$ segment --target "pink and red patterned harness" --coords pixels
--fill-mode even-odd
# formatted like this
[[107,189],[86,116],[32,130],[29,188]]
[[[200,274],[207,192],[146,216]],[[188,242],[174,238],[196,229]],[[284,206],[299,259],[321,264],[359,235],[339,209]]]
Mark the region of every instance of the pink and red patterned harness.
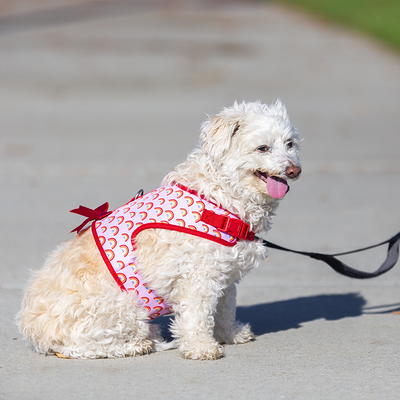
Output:
[[141,231],[152,228],[173,230],[183,232],[205,238],[226,246],[234,246],[239,239],[254,240],[254,234],[249,231],[249,225],[235,215],[198,195],[197,193],[177,184],[163,186],[131,201],[111,212],[107,212],[108,204],[106,203],[95,210],[91,210],[81,206],[77,209],[70,211],[89,217],[83,224],[75,229],[78,233],[87,222],[94,220],[92,224],[92,232],[98,248],[111,274],[122,290],[135,292],[139,302],[148,312],[149,319],[153,319],[159,316],[171,313],[171,307],[144,282],[137,265],[135,254],[135,238]]

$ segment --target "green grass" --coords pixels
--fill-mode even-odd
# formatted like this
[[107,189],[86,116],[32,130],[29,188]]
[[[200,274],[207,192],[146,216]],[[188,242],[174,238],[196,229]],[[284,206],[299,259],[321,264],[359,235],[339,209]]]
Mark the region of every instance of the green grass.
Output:
[[400,52],[400,0],[279,0],[288,4],[292,4],[310,11],[319,15],[325,18],[341,24],[367,33],[390,45]]

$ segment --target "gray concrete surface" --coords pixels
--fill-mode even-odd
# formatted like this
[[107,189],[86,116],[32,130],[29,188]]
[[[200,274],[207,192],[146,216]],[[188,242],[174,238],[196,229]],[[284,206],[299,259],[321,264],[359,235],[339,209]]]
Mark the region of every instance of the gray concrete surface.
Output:
[[[305,139],[303,145],[304,174],[282,204],[269,238],[287,246],[325,251],[353,248],[381,240],[399,230],[400,149],[400,58],[378,44],[321,23],[309,17],[269,3],[215,1],[181,2],[114,2],[112,6],[87,1],[59,2],[60,9],[45,1],[36,12],[34,2],[25,1],[31,6],[0,11],[0,84],[1,185],[0,208],[1,227],[0,336],[0,399],[8,399],[203,399],[398,399],[400,395],[399,316],[391,312],[400,309],[400,266],[381,278],[360,282],[337,275],[322,264],[296,256],[272,252],[269,261],[243,281],[239,290],[239,318],[251,322],[259,338],[253,343],[226,347],[226,358],[212,362],[183,361],[175,350],[136,358],[88,361],[62,360],[33,353],[17,333],[13,322],[30,269],[38,268],[52,247],[69,237],[68,231],[80,221],[66,211],[79,204],[96,206],[107,199],[115,207],[140,188],[151,189],[197,142],[199,125],[206,113],[212,113],[236,99],[272,101],[279,96],[287,103],[292,118]],[[380,262],[383,252],[375,251],[348,258],[356,265],[366,268]]]

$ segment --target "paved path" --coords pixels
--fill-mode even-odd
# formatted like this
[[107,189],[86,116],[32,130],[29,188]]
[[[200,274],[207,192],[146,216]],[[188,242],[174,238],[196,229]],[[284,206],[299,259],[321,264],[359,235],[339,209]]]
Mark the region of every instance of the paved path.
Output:
[[[389,312],[400,308],[400,266],[386,276],[370,281],[356,281],[341,277],[314,261],[274,252],[267,263],[244,280],[239,289],[240,318],[252,322],[259,339],[243,346],[227,346],[225,359],[213,362],[182,361],[175,350],[137,358],[89,361],[61,360],[32,353],[17,334],[13,322],[30,269],[38,268],[46,255],[57,243],[68,238],[68,231],[78,220],[65,211],[78,204],[97,205],[106,199],[116,206],[139,188],[152,189],[175,163],[182,160],[197,141],[199,126],[206,113],[213,113],[237,99],[272,101],[279,96],[287,103],[291,116],[304,137],[303,150],[304,175],[281,206],[269,239],[291,246],[326,251],[355,247],[381,240],[399,229],[400,161],[400,58],[376,44],[272,4],[247,2],[117,1],[112,5],[60,1],[60,8],[50,9],[46,2],[39,13],[28,7],[15,11],[0,10],[0,188],[0,216],[2,223],[0,281],[0,398],[23,400],[60,398],[113,399],[137,398],[156,399],[386,399],[398,399],[400,362],[399,330],[400,317]],[[373,252],[351,258],[360,266],[377,264],[383,253]]]

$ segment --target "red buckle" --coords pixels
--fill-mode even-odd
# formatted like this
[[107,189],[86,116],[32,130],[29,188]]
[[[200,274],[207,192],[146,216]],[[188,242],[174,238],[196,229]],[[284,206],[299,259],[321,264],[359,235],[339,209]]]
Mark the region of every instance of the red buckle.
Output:
[[228,233],[240,239],[246,239],[248,235],[250,229],[249,224],[246,223],[239,219],[232,218],[228,218],[228,221],[226,229],[226,233]]
[[236,218],[232,218],[225,215],[217,214],[210,210],[205,209],[202,214],[201,219],[202,221],[211,225],[218,229],[239,239],[253,240],[255,235],[251,232],[249,232],[250,228],[249,224],[248,224],[241,220]]
[[[220,217],[221,222],[221,226],[218,226],[217,228],[225,232],[227,231],[229,225],[230,219],[230,218],[225,215],[220,215],[216,214]],[[205,209],[204,211],[206,211]]]

